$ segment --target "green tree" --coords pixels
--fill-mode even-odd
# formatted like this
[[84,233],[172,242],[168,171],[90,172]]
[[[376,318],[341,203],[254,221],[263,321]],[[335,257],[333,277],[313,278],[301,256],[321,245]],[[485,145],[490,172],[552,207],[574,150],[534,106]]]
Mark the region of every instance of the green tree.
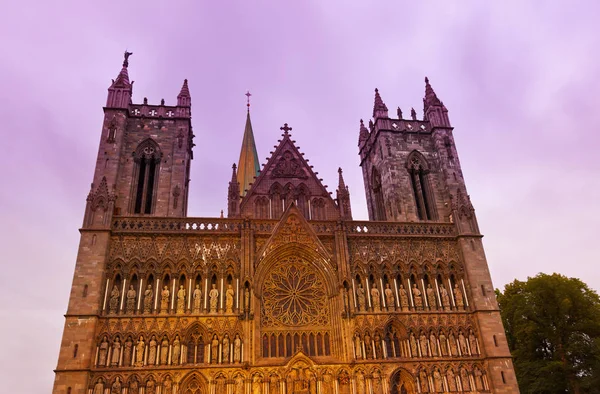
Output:
[[558,274],[539,274],[525,282],[517,280],[505,286],[504,293],[496,290],[498,300],[510,350],[514,358],[515,369],[521,392],[525,394],[584,393],[600,393],[600,297],[579,279],[566,277]]

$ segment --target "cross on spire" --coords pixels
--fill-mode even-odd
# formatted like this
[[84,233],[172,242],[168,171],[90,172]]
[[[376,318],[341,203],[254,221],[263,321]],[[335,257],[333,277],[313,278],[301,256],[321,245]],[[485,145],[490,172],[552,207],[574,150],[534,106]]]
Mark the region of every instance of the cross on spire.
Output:
[[249,112],[250,102],[250,98],[252,94],[248,91],[247,92],[245,95],[247,96],[247,104],[248,110]]
[[285,134],[289,134],[287,133],[292,130],[292,127],[289,127],[287,123],[284,123],[284,126],[280,127],[280,130],[283,130]]

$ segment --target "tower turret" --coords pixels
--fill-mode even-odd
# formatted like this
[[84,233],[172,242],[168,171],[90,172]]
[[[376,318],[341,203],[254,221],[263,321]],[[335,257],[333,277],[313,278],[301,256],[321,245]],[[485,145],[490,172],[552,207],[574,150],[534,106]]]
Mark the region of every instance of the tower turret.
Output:
[[191,101],[191,97],[190,92],[188,86],[188,81],[189,80],[185,79],[179,94],[178,94],[177,98],[178,116],[190,116]]
[[343,177],[343,172],[341,168],[338,168],[339,179],[338,186],[336,193],[338,205],[340,213],[340,218],[343,220],[352,220],[351,206],[350,201],[350,194],[348,188],[345,184]]
[[228,192],[228,218],[239,217],[240,201],[240,185],[237,178],[237,174],[236,170],[237,168],[235,162],[232,167],[232,177],[229,183]]
[[131,102],[133,82],[129,82],[128,69],[128,58],[134,53],[125,51],[122,68],[116,79],[112,81],[111,85],[108,90],[108,94],[106,107],[111,108],[120,108],[127,109]]
[[425,97],[423,98],[424,110],[424,120],[428,120],[433,128],[436,127],[451,127],[448,115],[448,111],[441,100],[440,101],[435,92],[431,86],[427,77],[425,77]]
[[373,118],[375,121],[379,118],[388,118],[388,109],[381,97],[377,88],[375,90],[375,96],[373,112]]

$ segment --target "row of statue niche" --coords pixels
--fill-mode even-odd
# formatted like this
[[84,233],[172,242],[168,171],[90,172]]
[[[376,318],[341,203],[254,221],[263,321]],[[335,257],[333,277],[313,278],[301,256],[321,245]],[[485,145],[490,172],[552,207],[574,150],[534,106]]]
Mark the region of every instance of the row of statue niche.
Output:
[[373,338],[368,331],[362,336],[357,332],[353,338],[355,359],[376,359],[400,357],[422,357],[457,356],[473,356],[479,354],[479,350],[478,341],[472,329],[469,332],[468,337],[464,335],[463,330],[458,330],[458,340],[452,331],[447,338],[442,330],[437,336],[432,330],[428,337],[423,330],[417,338],[413,332],[410,333],[409,338],[400,341],[396,341],[389,334],[382,338],[379,332],[375,332]]
[[[356,292],[357,310],[363,312],[371,310],[375,312],[385,311],[396,311],[396,303],[394,293],[388,282],[385,287],[383,299],[377,286],[372,286],[370,290],[370,308],[367,307],[367,294],[361,283],[359,283]],[[412,305],[408,292],[401,283],[398,289],[399,307],[403,311],[408,311],[411,305],[415,310],[425,310],[423,294],[416,284],[412,284]],[[441,310],[450,311],[452,306],[450,298],[451,296],[443,285],[439,287],[441,303],[441,306],[436,296],[436,291],[429,283],[426,289],[427,304],[429,310]],[[453,290],[456,309],[460,310],[464,310],[464,296],[457,283]],[[348,310],[349,289],[345,288],[346,294],[344,300],[346,308]],[[381,305],[383,300],[385,302],[385,307]]]
[[[161,385],[156,383],[153,378],[148,379],[144,385],[140,384],[135,376],[130,379],[128,385],[121,383],[121,379],[118,375],[110,386],[109,394],[122,394],[122,390],[127,386],[129,394],[139,394],[143,386],[144,389],[144,394],[156,394],[158,389]],[[173,394],[174,390],[174,386],[172,378],[169,375],[163,380],[161,394]],[[93,387],[92,394],[105,394],[105,388],[106,384],[104,379],[101,377],[96,382]]]
[[[136,301],[137,293],[133,285],[129,285],[129,289],[126,293],[125,310],[125,314],[133,314],[136,310]],[[195,289],[192,293],[192,303],[191,312],[195,314],[200,314],[204,309],[202,306],[202,290],[199,284],[196,284]],[[154,299],[154,293],[152,285],[148,284],[143,296],[143,314],[151,314]],[[180,285],[179,289],[176,294],[176,314],[184,314],[186,311],[186,301],[187,293],[183,285]],[[114,285],[110,294],[109,307],[109,314],[116,314],[119,309],[120,299],[120,292],[117,285]],[[208,309],[208,313],[217,313],[219,301],[219,292],[215,283],[208,293],[209,302]],[[164,314],[169,313],[169,304],[171,293],[167,285],[165,285],[160,293],[160,306],[159,313]],[[228,284],[225,293],[225,313],[233,313],[235,292],[231,284]],[[249,309],[249,291],[246,287],[244,291],[244,296],[245,310]]]
[[218,337],[215,333],[211,341],[210,352],[210,360],[211,364],[215,364],[219,363],[223,364],[228,363],[240,363],[242,359],[242,342],[238,333],[232,342],[227,334],[224,334],[222,341],[219,341]]
[[462,392],[481,391],[489,391],[489,386],[484,372],[479,367],[475,367],[472,373],[468,371],[465,367],[461,367],[457,375],[452,368],[447,368],[445,375],[437,365],[429,375],[425,369],[421,369],[418,374],[418,383],[420,388],[420,392],[427,393],[432,393],[453,392],[458,391]]

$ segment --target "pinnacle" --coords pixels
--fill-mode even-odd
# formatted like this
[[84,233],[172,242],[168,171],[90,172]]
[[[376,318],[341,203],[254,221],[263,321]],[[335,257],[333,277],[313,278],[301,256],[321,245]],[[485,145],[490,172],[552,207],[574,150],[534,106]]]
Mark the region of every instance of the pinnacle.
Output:
[[343,172],[340,166],[338,169],[339,177],[339,181],[338,188],[339,190],[343,190],[346,188],[343,176]]
[[387,113],[388,109],[381,97],[377,88],[375,90],[375,96],[373,112],[373,118],[376,118],[378,113],[385,113],[380,115],[387,117]]
[[424,106],[426,111],[429,106],[438,106],[442,105],[441,101],[438,98],[435,92],[430,84],[429,80],[426,76],[425,79],[425,85],[426,83],[425,89]]
[[190,94],[188,86],[188,81],[189,80],[185,79],[184,80],[182,87],[178,96],[178,98],[181,97],[190,97]]

